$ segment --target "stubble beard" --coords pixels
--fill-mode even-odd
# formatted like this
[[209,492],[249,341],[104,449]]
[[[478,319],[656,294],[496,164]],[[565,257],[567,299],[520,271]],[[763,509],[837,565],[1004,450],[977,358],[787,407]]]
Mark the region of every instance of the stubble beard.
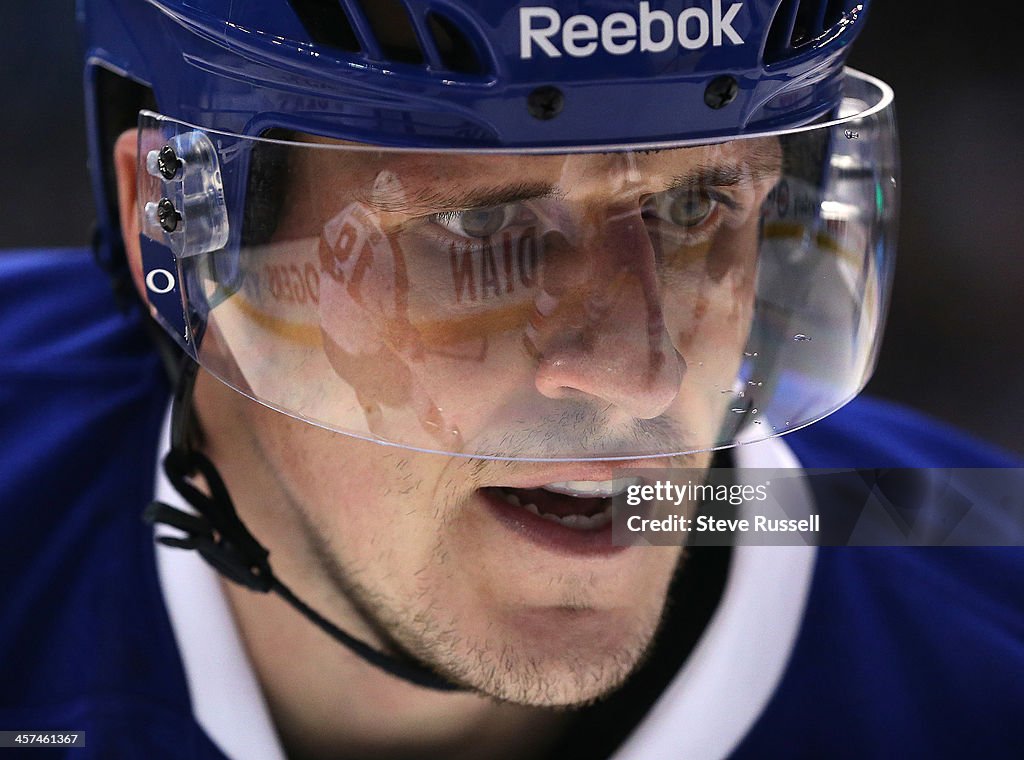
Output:
[[[554,652],[517,639],[515,632],[493,628],[495,639],[466,635],[454,613],[440,608],[427,592],[415,594],[405,601],[395,600],[373,589],[367,579],[371,574],[345,561],[344,553],[335,548],[327,531],[320,528],[301,507],[296,511],[315,561],[341,604],[354,610],[388,653],[427,665],[449,681],[498,701],[537,707],[572,708],[586,706],[612,693],[643,663],[661,624],[666,604],[666,594],[655,594],[652,589],[646,605],[632,614],[615,647],[597,647],[575,636],[570,647]],[[551,615],[557,615],[564,630],[571,630],[576,622],[598,613],[591,603],[593,579],[581,572],[558,578],[564,593],[560,604],[551,605]],[[422,571],[428,573],[446,561],[444,547],[440,538]],[[671,577],[678,571],[682,552]]]

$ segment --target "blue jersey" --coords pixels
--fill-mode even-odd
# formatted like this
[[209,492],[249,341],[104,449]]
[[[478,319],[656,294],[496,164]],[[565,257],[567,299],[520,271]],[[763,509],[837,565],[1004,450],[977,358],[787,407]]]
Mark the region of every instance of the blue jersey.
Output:
[[[0,730],[86,730],[87,749],[66,750],[71,758],[224,758],[193,717],[185,676],[157,578],[152,529],[139,519],[143,508],[152,499],[159,430],[170,392],[138,314],[118,312],[104,277],[84,251],[6,253],[0,263],[0,403],[0,476],[3,613],[0,624]],[[792,757],[1024,757],[1024,549],[882,549],[840,548],[818,550],[806,607],[789,661],[767,704],[732,754],[737,758]],[[786,439],[804,467],[1012,466],[1010,458],[893,406],[859,399],[832,416]]]

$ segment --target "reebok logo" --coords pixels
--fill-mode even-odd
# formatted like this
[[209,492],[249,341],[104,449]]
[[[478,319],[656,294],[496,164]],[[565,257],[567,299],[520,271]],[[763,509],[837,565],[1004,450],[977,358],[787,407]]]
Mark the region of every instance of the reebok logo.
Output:
[[599,21],[591,16],[583,14],[574,15],[564,20],[556,9],[545,6],[522,7],[519,14],[521,59],[533,59],[535,50],[551,58],[561,57],[563,53],[580,58],[591,56],[599,47],[611,55],[624,55],[635,51],[656,53],[665,51],[675,43],[687,50],[698,50],[709,44],[718,48],[727,42],[738,46],[744,42],[732,25],[744,3],[732,3],[723,14],[722,0],[712,0],[710,14],[702,8],[686,8],[675,17],[663,10],[651,10],[650,2],[639,2],[638,15],[622,12],[611,13]]

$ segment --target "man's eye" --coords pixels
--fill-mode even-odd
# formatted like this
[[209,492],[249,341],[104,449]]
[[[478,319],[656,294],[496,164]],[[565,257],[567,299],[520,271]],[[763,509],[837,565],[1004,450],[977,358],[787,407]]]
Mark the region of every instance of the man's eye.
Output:
[[707,193],[700,191],[698,192],[686,192],[672,200],[669,210],[669,218],[676,225],[686,227],[696,227],[705,221],[710,215],[714,208],[714,202]]
[[688,188],[663,192],[649,197],[644,207],[644,216],[656,218],[682,228],[689,229],[698,227],[710,218],[717,206],[718,201],[705,190]]
[[472,209],[461,211],[440,212],[431,217],[434,222],[453,234],[469,238],[480,239],[489,237],[497,233],[512,221],[515,213],[515,204],[504,204],[499,206]]

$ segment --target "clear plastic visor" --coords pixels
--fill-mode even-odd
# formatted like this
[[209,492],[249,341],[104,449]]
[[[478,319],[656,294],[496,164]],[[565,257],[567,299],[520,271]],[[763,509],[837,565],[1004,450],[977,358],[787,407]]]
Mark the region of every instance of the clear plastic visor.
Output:
[[[683,454],[776,435],[798,428],[837,409],[862,387],[873,366],[888,291],[895,198],[896,152],[889,89],[861,75],[849,75],[840,120],[804,129],[704,145],[564,153],[511,153],[373,149],[291,132],[256,138],[205,131],[155,114],[141,116],[139,150],[142,241],[153,312],[205,369],[253,400],[318,426],[387,444],[454,455],[525,460],[633,459]],[[148,263],[161,249],[173,255],[173,265]],[[184,313],[185,331],[176,324],[175,308]]]

